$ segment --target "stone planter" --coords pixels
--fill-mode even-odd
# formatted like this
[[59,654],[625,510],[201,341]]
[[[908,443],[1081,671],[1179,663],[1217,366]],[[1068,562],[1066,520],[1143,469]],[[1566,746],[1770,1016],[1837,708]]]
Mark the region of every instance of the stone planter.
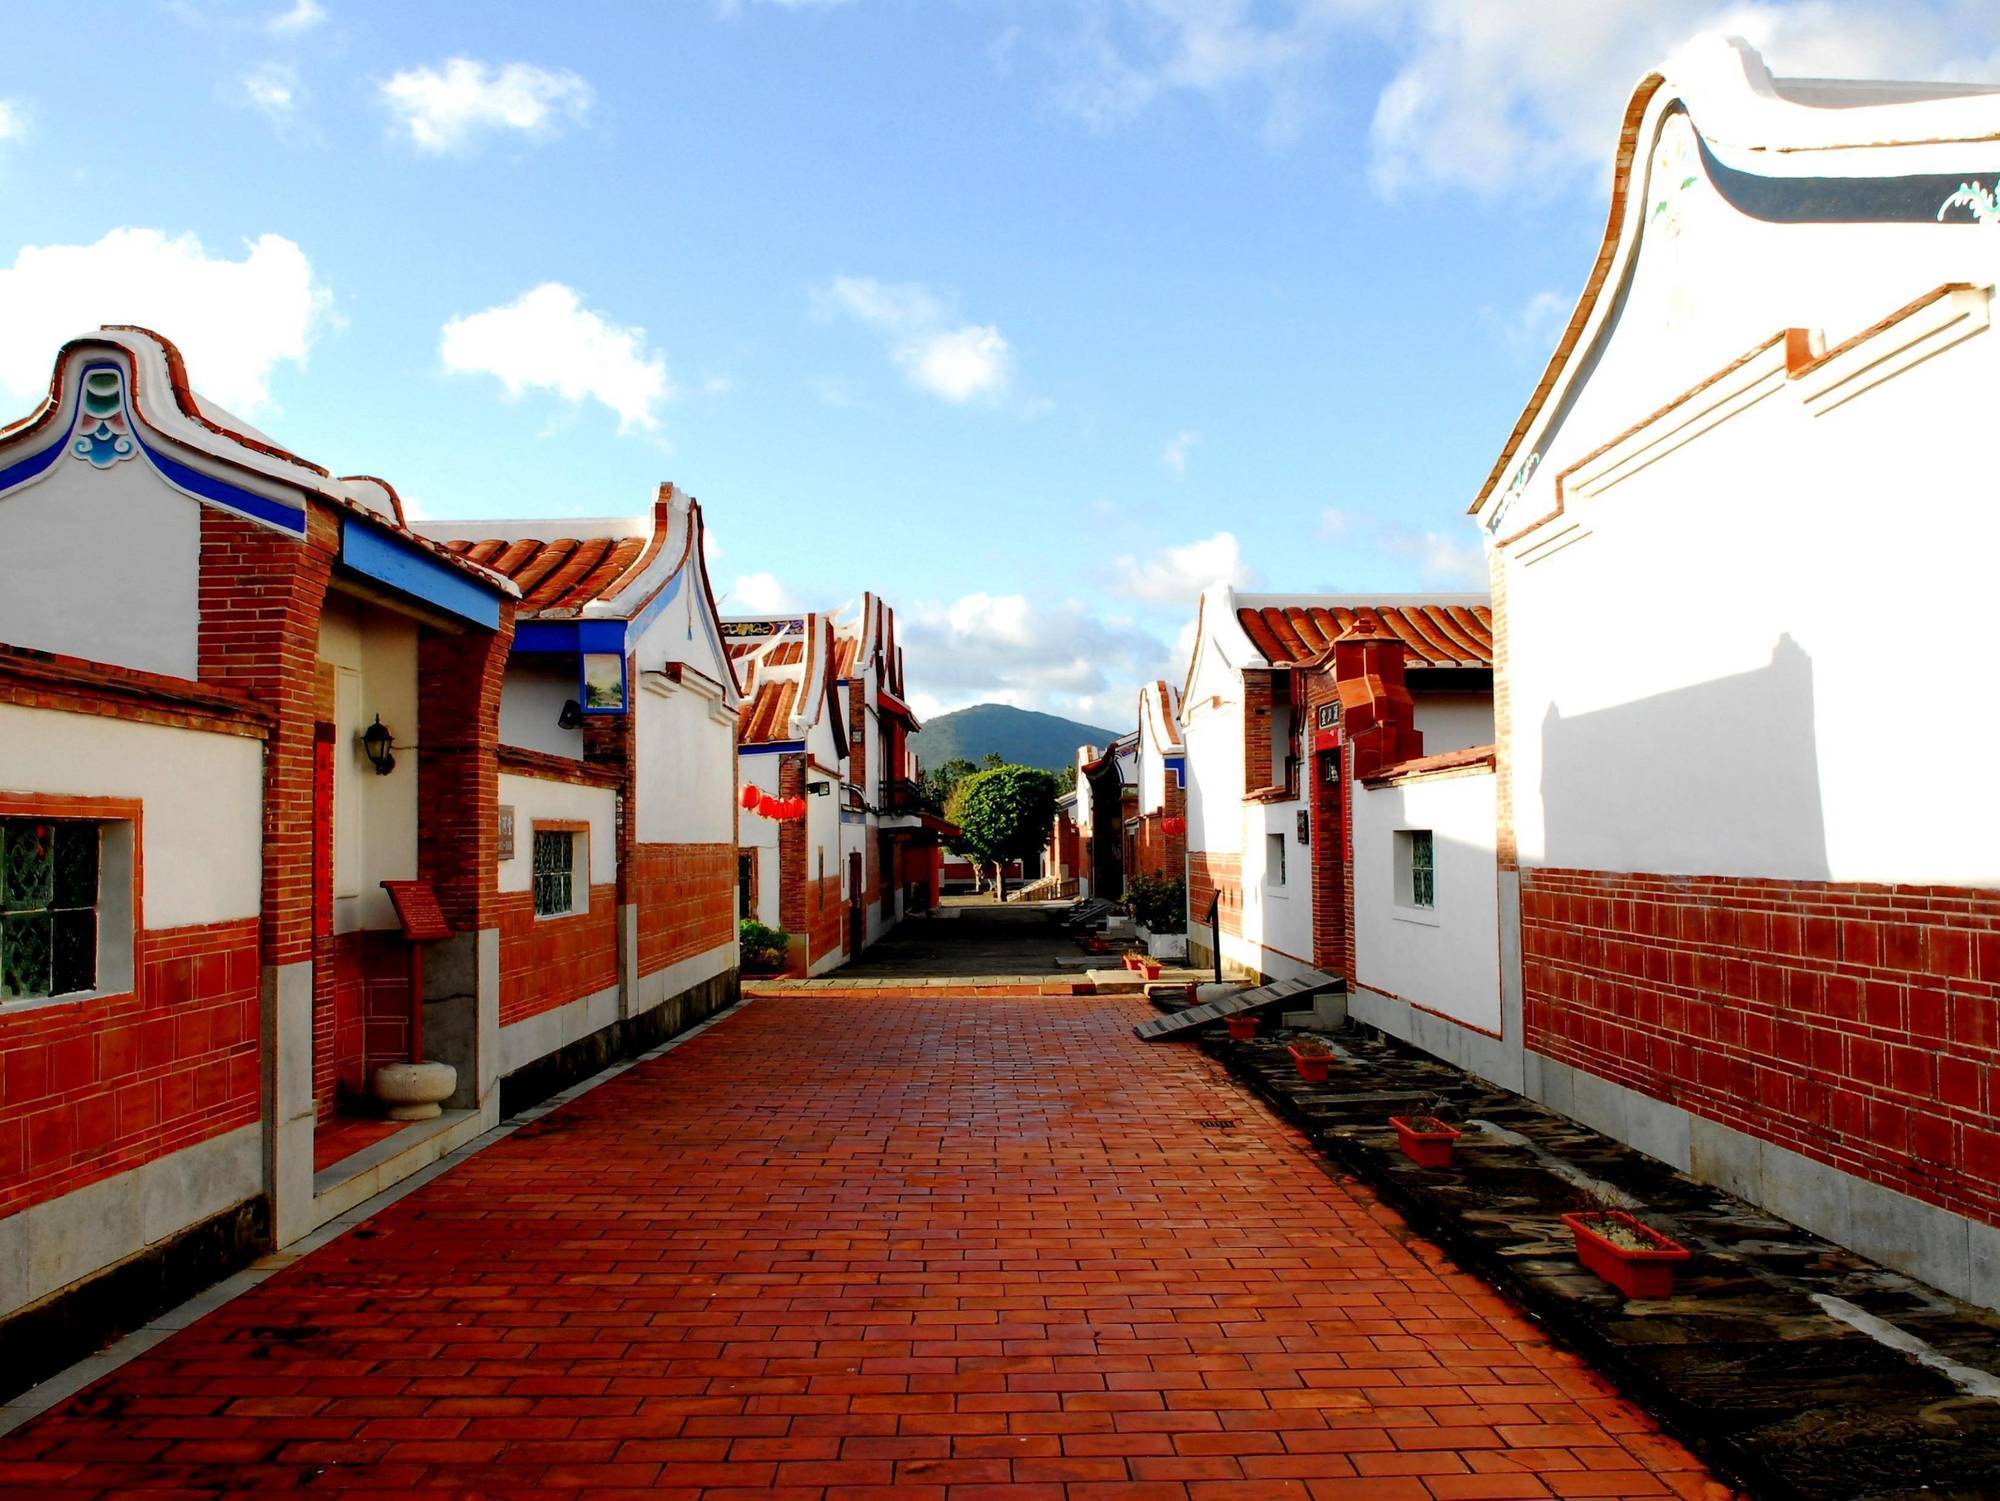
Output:
[[420,1063],[395,1063],[378,1068],[373,1077],[372,1089],[375,1096],[384,1106],[387,1117],[392,1120],[413,1121],[435,1118],[440,1115],[442,1102],[450,1098],[456,1088],[456,1069],[450,1065],[427,1061]]
[[1148,956],[1155,959],[1184,963],[1187,957],[1187,937],[1185,932],[1154,932],[1143,927],[1136,931],[1145,944]]
[[1562,1215],[1562,1221],[1573,1233],[1577,1254],[1584,1267],[1632,1298],[1664,1298],[1672,1294],[1677,1266],[1692,1256],[1688,1249],[1629,1214],[1618,1210],[1592,1210]]

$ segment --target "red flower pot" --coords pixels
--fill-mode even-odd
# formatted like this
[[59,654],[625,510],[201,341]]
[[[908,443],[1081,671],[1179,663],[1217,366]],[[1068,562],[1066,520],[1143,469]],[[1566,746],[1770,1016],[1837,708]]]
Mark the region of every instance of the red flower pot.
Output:
[[[1572,1230],[1577,1254],[1584,1267],[1632,1298],[1663,1298],[1672,1294],[1677,1265],[1690,1259],[1691,1251],[1626,1212],[1613,1210],[1594,1210],[1562,1215],[1563,1223]],[[1625,1231],[1630,1238],[1645,1242],[1642,1246],[1622,1245],[1604,1231]]]
[[1142,960],[1137,967],[1146,980],[1156,980],[1160,978],[1161,972],[1161,966],[1156,962],[1149,960]]
[[1141,966],[1141,959],[1136,955],[1128,953],[1121,955],[1121,962],[1124,968],[1130,971],[1138,971]]
[[1399,1148],[1405,1156],[1418,1165],[1427,1168],[1450,1167],[1454,1142],[1461,1135],[1460,1131],[1432,1117],[1405,1118],[1391,1116],[1390,1123],[1397,1131]]
[[1226,1017],[1225,1020],[1231,1040],[1240,1042],[1252,1040],[1256,1036],[1258,1025],[1256,1016],[1239,1014]]
[[1313,1083],[1323,1083],[1327,1081],[1332,1054],[1324,1052],[1315,1054],[1303,1053],[1296,1047],[1289,1047],[1288,1052],[1293,1061],[1298,1074],[1303,1081]]

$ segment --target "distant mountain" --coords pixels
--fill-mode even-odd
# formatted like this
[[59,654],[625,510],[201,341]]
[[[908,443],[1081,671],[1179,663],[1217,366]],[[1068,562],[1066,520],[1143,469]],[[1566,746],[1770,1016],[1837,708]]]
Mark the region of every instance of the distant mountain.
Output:
[[935,768],[956,757],[976,762],[995,752],[1009,763],[1058,770],[1073,763],[1077,747],[1087,743],[1101,748],[1121,733],[1048,714],[988,702],[934,717],[908,742],[926,768]]

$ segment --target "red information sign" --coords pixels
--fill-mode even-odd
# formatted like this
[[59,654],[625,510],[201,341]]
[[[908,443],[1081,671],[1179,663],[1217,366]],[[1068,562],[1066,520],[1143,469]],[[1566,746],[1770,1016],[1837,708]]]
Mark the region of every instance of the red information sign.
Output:
[[425,880],[385,880],[381,884],[391,897],[406,938],[412,942],[428,942],[450,937],[451,930],[443,915],[433,886]]

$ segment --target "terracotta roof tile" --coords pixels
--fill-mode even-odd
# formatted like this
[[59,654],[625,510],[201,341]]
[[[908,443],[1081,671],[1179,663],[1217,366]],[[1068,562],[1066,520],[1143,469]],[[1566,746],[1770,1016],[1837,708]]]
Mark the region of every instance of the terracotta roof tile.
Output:
[[1404,642],[1410,667],[1454,666],[1489,667],[1492,659],[1491,610],[1486,606],[1423,604],[1327,606],[1301,605],[1239,608],[1238,619],[1254,646],[1275,665],[1315,658],[1359,617]]
[[444,547],[511,579],[521,589],[523,611],[576,610],[596,600],[612,598],[641,571],[662,544],[658,530],[650,537],[523,539],[511,541],[492,539],[464,539],[445,542]]
[[798,685],[789,678],[764,682],[744,698],[739,709],[739,744],[770,743],[788,738],[786,733],[798,692]]

